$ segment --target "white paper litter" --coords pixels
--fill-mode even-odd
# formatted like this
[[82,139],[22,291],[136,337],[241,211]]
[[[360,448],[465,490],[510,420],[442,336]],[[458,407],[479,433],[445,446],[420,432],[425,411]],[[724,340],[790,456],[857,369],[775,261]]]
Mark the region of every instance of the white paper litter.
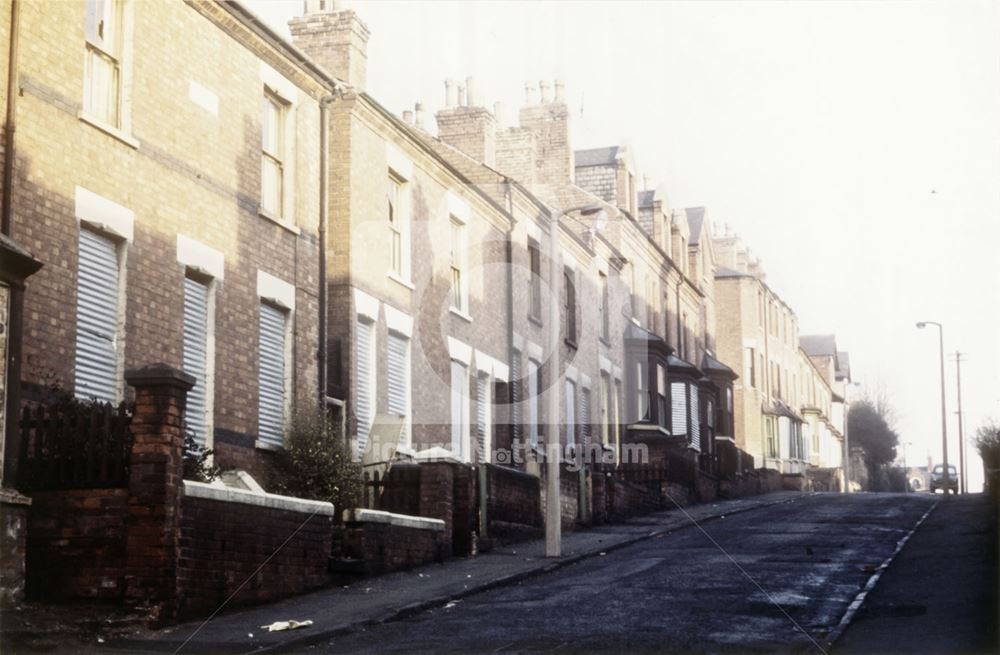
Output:
[[262,630],[263,628],[270,632],[292,630],[304,627],[311,626],[314,622],[311,620],[300,621],[294,620],[288,620],[284,621],[276,621],[272,624],[260,626]]

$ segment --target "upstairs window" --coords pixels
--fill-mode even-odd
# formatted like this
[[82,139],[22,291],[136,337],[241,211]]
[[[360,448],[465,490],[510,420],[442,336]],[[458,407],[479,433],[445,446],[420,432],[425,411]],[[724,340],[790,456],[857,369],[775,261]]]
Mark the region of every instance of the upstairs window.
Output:
[[463,313],[468,312],[466,280],[464,278],[465,234],[465,225],[453,216],[450,223],[450,262],[452,287],[451,308]]
[[115,128],[122,128],[122,58],[124,37],[123,32],[123,0],[87,0],[85,7],[86,39],[85,87],[83,107],[85,114]]
[[601,338],[607,341],[610,339],[609,310],[609,296],[608,277],[604,272],[599,272],[599,279],[601,298],[600,312],[601,316],[600,333]]
[[403,278],[403,254],[402,247],[403,235],[402,222],[401,181],[390,173],[387,182],[387,216],[390,233],[390,272]]
[[539,244],[533,240],[529,240],[528,245],[529,264],[530,270],[529,297],[530,301],[529,308],[529,316],[537,321],[541,321],[541,261]]
[[570,343],[575,344],[577,340],[577,323],[576,318],[577,314],[576,291],[573,271],[570,269],[565,269],[564,274],[564,285],[565,287],[564,298],[566,316],[565,323],[565,339]]
[[285,191],[284,187],[285,149],[285,123],[286,105],[277,95],[265,89],[262,101],[262,142],[261,209],[274,218],[282,218]]

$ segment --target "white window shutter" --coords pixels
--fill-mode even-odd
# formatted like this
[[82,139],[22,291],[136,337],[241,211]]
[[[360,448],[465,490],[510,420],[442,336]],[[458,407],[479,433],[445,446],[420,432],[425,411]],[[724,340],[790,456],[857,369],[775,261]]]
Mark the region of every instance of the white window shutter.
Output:
[[208,330],[209,290],[207,285],[185,277],[184,284],[183,338],[183,370],[195,378],[195,385],[187,394],[185,417],[187,427],[193,434],[196,442],[202,445],[206,444],[207,416]]
[[490,393],[490,377],[486,375],[479,375],[477,379],[477,439],[479,451],[479,462],[490,462],[490,408],[491,404]]
[[372,376],[372,337],[374,332],[372,323],[358,320],[357,325],[356,354],[356,369],[355,382],[357,398],[356,405],[357,438],[356,440],[359,457],[367,450],[369,437],[374,411]]
[[591,401],[590,397],[591,393],[589,388],[583,388],[580,401],[581,406],[580,411],[580,416],[582,440],[584,446],[589,447],[591,440],[591,411],[590,407]]
[[119,294],[120,274],[117,246],[113,241],[88,230],[80,230],[79,253],[75,371],[75,397],[115,403],[118,398],[118,356],[116,340],[119,320]]
[[514,352],[511,361],[510,369],[511,407],[510,415],[512,439],[520,440],[522,435],[521,422],[521,410],[520,403],[522,395],[521,389],[520,352]]
[[407,423],[406,418],[409,414],[409,395],[407,385],[408,356],[409,344],[408,339],[390,331],[388,338],[388,410],[390,414],[405,417],[401,430],[400,439],[400,445],[408,444]]
[[700,451],[700,423],[699,406],[698,387],[693,384],[688,386],[690,398],[690,431],[691,435],[690,442],[691,447]]
[[259,438],[263,443],[282,446],[285,420],[286,378],[285,343],[287,313],[266,304],[260,304],[260,331],[258,427]]
[[688,434],[687,416],[687,385],[682,382],[673,382],[671,385],[671,411],[672,417],[671,434],[676,435]]

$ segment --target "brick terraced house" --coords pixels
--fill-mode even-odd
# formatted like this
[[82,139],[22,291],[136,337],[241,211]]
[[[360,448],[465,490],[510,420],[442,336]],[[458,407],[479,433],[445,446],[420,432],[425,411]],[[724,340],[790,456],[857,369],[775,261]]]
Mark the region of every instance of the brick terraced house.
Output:
[[[474,80],[445,81],[445,100],[432,135],[420,104],[397,117],[366,92],[368,29],[357,13],[324,0],[306,0],[286,42],[237,2],[82,0],[57,3],[21,1],[18,14],[23,56],[14,65],[18,94],[3,101],[13,109],[13,150],[2,151],[13,172],[9,238],[44,266],[24,285],[20,397],[41,404],[56,391],[115,404],[132,399],[124,371],[159,361],[192,377],[186,400],[186,427],[222,468],[247,470],[265,489],[273,483],[268,459],[283,446],[294,413],[320,406],[339,424],[357,459],[384,472],[387,461],[426,465],[405,506],[459,543],[458,515],[471,516],[499,475],[510,475],[506,510],[517,520],[522,505],[540,519],[543,445],[558,441],[566,462],[584,454],[590,462],[560,488],[563,523],[587,522],[596,513],[661,496],[667,479],[631,487],[611,475],[640,459],[661,468],[687,500],[715,498],[722,477],[747,479],[763,490],[753,463],[784,473],[788,486],[834,485],[838,477],[848,360],[827,338],[799,338],[795,313],[769,288],[759,264],[735,237],[716,235],[705,207],[674,208],[663,188],[645,189],[628,146],[574,150],[563,84],[529,84],[515,126],[482,105]],[[15,438],[5,445],[6,460],[19,456]],[[0,16],[11,17],[11,0],[0,0]],[[266,493],[244,479],[242,493]],[[432,495],[445,488],[456,490],[446,501]],[[128,498],[125,483],[108,497]],[[427,498],[445,512],[427,514]]]
[[[78,397],[118,403],[127,397],[124,370],[157,360],[185,370],[197,378],[187,408],[187,424],[199,442],[215,450],[218,465],[259,471],[264,452],[281,445],[285,424],[297,404],[313,403],[318,394],[318,345],[321,99],[331,94],[338,83],[261,25],[238,4],[207,2],[140,2],[136,0],[90,0],[78,2],[19,2],[19,38],[23,54],[18,60],[11,235],[44,264],[26,292],[22,376],[25,400],[39,400],[55,386]],[[10,1],[0,5],[0,15],[10,18]]]

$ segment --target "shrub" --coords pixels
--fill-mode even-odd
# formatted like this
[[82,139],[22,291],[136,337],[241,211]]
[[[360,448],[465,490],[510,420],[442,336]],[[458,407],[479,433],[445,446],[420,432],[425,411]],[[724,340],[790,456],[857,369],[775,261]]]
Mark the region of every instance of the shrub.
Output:
[[273,488],[276,493],[310,499],[331,502],[338,510],[359,506],[361,499],[361,466],[352,460],[350,452],[338,424],[323,421],[319,412],[297,412],[293,416],[285,438],[285,448],[276,453]]
[[197,442],[193,432],[185,427],[185,439],[183,461],[183,479],[208,483],[220,475],[221,469],[213,463],[212,456],[215,451],[206,448]]

